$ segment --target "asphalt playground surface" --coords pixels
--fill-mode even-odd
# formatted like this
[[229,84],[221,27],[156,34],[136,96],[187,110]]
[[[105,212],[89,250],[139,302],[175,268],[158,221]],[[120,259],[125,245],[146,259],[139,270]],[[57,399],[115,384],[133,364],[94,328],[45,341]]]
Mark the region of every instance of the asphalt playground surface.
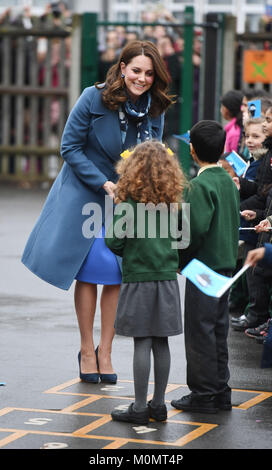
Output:
[[[114,408],[128,406],[134,398],[132,366],[133,346],[131,338],[116,336],[113,345],[113,364],[119,380],[115,386],[104,384],[91,385],[81,382],[78,376],[77,356],[79,348],[79,335],[73,301],[73,287],[68,291],[62,291],[40,280],[24,267],[20,260],[26,240],[40,212],[49,189],[37,188],[25,189],[9,185],[1,185],[0,190],[0,450],[18,451],[23,450],[40,451],[37,458],[49,455],[50,451],[65,450],[77,450],[87,454],[81,464],[111,464],[114,468],[126,465],[124,460],[119,466],[117,461],[90,461],[90,456],[94,455],[96,459],[120,455],[124,452],[161,456],[156,464],[166,464],[164,455],[189,455],[191,463],[195,451],[272,450],[272,369],[261,369],[260,364],[263,346],[243,333],[229,330],[229,348],[233,411],[222,411],[214,415],[178,411],[171,407],[170,401],[188,393],[186,382],[186,365],[183,335],[170,338],[171,358],[171,368],[166,397],[168,410],[167,422],[159,423],[151,420],[148,426],[112,422],[110,414]],[[100,312],[98,302],[94,334],[97,345],[99,341]],[[184,278],[179,276],[181,298],[184,290]],[[149,386],[149,393],[152,397],[153,372]],[[130,460],[129,465],[149,462]],[[1,452],[1,458],[9,453]],[[66,457],[69,453],[58,454]]]

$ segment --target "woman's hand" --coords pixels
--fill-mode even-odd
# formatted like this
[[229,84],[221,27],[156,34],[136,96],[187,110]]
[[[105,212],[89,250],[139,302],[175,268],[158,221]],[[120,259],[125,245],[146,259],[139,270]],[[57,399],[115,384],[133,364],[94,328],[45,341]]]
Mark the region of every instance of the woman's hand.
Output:
[[245,218],[246,220],[250,221],[255,219],[256,217],[256,212],[251,210],[245,210],[241,212],[241,216]]
[[103,186],[103,188],[112,199],[114,199],[115,196],[116,184],[110,181],[106,181]]
[[244,264],[246,265],[248,264],[253,267],[256,266],[257,262],[263,259],[265,253],[265,249],[263,246],[262,248],[258,248],[250,251],[248,253]]
[[263,219],[259,224],[255,226],[255,229],[257,233],[262,232],[268,232],[271,226],[271,225],[268,219]]

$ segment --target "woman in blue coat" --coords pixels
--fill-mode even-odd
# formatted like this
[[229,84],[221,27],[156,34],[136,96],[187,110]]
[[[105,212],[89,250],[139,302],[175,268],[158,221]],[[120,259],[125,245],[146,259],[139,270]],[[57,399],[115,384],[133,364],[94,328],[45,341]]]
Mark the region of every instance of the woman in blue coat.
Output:
[[[115,383],[117,378],[113,371],[111,361],[111,347],[114,334],[114,322],[121,278],[119,261],[104,244],[105,213],[110,206],[109,201],[113,198],[117,177],[115,165],[124,150],[148,139],[162,140],[164,112],[171,103],[171,98],[168,94],[168,73],[155,45],[150,42],[133,41],[126,46],[121,53],[118,61],[108,72],[105,84],[88,87],[84,90],[69,115],[62,138],[61,149],[64,164],[49,193],[41,213],[28,240],[21,260],[31,271],[45,281],[67,291],[75,279],[75,303],[81,338],[81,347],[78,355],[80,378],[85,381],[96,383],[100,381]],[[99,346],[95,349],[93,338],[93,326],[97,297],[97,284],[103,284],[101,299],[101,335]],[[94,208],[98,209],[95,214],[95,221],[93,217]]]

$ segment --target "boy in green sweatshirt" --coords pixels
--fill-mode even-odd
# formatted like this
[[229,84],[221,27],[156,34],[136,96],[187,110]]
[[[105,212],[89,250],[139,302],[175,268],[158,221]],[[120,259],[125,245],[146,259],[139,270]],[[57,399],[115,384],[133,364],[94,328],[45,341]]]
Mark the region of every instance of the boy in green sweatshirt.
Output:
[[[235,267],[238,251],[239,229],[239,193],[227,171],[218,165],[218,161],[224,149],[225,139],[225,131],[218,122],[205,120],[194,125],[190,133],[190,141],[191,155],[200,168],[197,177],[192,180],[189,188],[184,194],[184,201],[190,204],[190,243],[188,248],[179,251],[181,269],[195,257],[215,271],[226,276],[230,276]],[[231,410],[231,390],[228,384],[229,377],[227,340],[229,321],[227,302],[227,292],[219,299],[205,295],[190,281],[186,279],[185,300],[185,345],[187,364],[187,384],[192,393],[171,402],[172,406],[182,410],[211,413],[215,413],[220,409]]]

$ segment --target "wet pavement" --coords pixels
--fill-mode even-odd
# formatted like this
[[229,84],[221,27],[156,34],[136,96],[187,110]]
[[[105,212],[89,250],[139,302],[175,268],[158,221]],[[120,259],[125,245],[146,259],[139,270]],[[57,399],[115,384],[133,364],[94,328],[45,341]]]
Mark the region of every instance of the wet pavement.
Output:
[[[272,369],[260,369],[262,346],[242,333],[230,330],[229,339],[230,366],[231,376],[230,385],[233,389],[233,409],[213,415],[177,411],[171,407],[171,400],[187,393],[184,344],[183,335],[170,338],[171,358],[171,369],[166,397],[168,410],[168,421],[161,423],[153,421],[147,426],[112,422],[110,415],[113,408],[127,406],[133,399],[134,393],[132,371],[133,344],[130,338],[116,336],[113,345],[113,364],[118,376],[117,385],[102,384],[92,385],[79,381],[77,357],[79,345],[79,335],[73,303],[73,287],[68,291],[63,291],[47,284],[36,277],[23,266],[20,259],[26,240],[40,211],[48,190],[44,189],[23,189],[2,185],[0,192],[0,382],[0,420],[0,449],[80,449],[95,450],[108,449],[108,455],[113,455],[110,450],[158,451],[164,453],[174,451],[182,453],[187,450],[250,449],[272,449]],[[97,345],[99,341],[100,314],[98,303],[94,333]],[[181,297],[184,289],[184,279],[179,277]],[[153,393],[153,373],[150,378],[149,395]]]

